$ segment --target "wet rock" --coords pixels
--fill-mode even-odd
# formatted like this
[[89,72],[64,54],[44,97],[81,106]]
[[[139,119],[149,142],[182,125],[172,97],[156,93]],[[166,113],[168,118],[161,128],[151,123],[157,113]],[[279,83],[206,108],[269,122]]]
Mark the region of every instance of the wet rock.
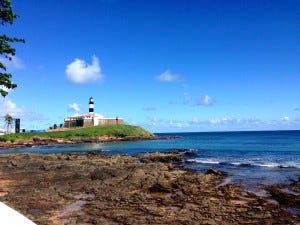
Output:
[[198,155],[198,151],[193,149],[189,149],[189,150],[184,152],[184,156],[189,157],[194,157]]
[[225,173],[221,171],[214,169],[211,168],[207,170],[206,173],[207,174],[218,176],[225,176]]
[[[268,188],[268,190],[271,195],[273,199],[275,199],[278,203],[287,207],[293,207],[300,208],[300,192],[298,192],[291,190],[287,187],[284,188],[280,187],[272,187]],[[300,185],[299,186],[300,188]]]

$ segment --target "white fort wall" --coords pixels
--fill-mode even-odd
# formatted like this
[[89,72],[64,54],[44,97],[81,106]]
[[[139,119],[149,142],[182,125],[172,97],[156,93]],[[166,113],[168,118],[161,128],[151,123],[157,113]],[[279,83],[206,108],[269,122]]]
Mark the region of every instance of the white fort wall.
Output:
[[124,120],[121,118],[115,117],[117,118],[105,118],[89,116],[74,116],[76,117],[71,117],[65,118],[64,123],[64,127],[68,128],[71,127],[85,127],[94,126],[109,125],[120,124],[124,124]]

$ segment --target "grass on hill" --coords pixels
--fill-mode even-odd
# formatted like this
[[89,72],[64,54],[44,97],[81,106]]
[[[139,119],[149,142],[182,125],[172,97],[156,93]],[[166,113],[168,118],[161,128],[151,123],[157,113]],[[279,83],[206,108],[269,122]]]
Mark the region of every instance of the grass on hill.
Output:
[[26,140],[30,139],[34,137],[51,138],[62,138],[66,139],[83,138],[90,138],[107,135],[108,136],[122,137],[131,136],[153,136],[153,134],[143,128],[138,126],[124,125],[102,125],[104,126],[87,127],[77,128],[65,130],[56,131],[39,133],[31,133],[7,134],[0,137],[0,141],[9,141],[13,142],[17,140]]

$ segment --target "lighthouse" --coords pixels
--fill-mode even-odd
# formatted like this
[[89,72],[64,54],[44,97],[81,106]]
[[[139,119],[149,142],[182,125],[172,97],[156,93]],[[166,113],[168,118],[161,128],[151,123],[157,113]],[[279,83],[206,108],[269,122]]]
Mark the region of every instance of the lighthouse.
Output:
[[94,101],[93,97],[90,97],[89,102],[89,113],[94,113]]

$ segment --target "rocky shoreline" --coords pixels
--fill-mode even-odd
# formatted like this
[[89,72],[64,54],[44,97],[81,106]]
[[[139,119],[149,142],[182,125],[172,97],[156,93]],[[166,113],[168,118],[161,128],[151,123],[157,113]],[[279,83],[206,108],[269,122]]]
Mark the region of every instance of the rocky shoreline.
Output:
[[269,187],[269,192],[275,199],[271,200],[265,197],[261,197],[246,192],[236,185],[224,181],[224,174],[215,170],[210,170],[205,174],[183,169],[181,165],[182,153],[174,151],[167,153],[152,153],[135,156],[109,156],[95,153],[81,154],[52,154],[48,155],[28,154],[22,154],[0,155],[0,200],[19,211],[38,224],[140,224],[272,224],[300,224],[300,215],[284,209],[284,205],[290,209],[299,210],[299,183],[293,186],[277,187]]
[[177,136],[159,136],[155,135],[151,136],[127,136],[123,137],[111,136],[107,136],[106,135],[102,136],[89,138],[75,138],[71,139],[57,138],[45,138],[37,136],[27,140],[20,139],[13,142],[8,141],[6,142],[0,142],[0,150],[14,149],[28,147],[47,145],[64,144],[68,144],[89,143],[109,142],[126,141],[131,141],[150,140],[169,139],[180,138]]

